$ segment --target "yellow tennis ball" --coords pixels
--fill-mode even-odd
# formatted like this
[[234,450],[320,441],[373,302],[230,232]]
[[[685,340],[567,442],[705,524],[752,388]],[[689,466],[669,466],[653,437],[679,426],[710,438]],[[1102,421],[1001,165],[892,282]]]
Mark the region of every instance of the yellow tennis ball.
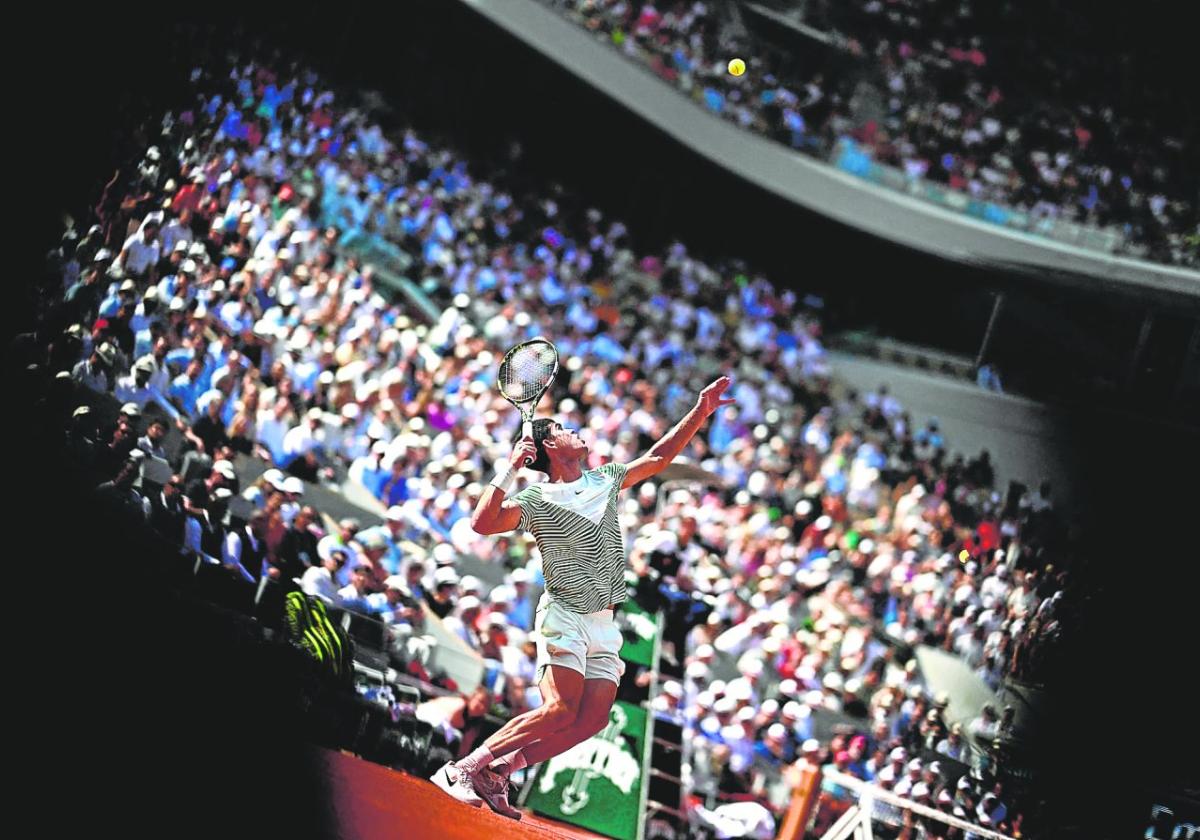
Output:
[[966,550],[961,550],[959,556],[961,562],[965,563],[969,560],[970,556],[969,552]]
[[746,66],[744,61],[739,58],[735,58],[729,61],[728,68],[729,72],[734,76],[740,76],[745,72]]

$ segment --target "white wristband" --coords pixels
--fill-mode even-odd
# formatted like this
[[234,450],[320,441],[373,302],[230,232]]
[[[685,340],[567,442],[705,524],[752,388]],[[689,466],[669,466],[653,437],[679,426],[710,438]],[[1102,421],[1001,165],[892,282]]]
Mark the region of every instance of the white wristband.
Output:
[[490,482],[491,485],[507,495],[514,485],[516,480],[516,472],[509,463],[498,469],[496,474]]

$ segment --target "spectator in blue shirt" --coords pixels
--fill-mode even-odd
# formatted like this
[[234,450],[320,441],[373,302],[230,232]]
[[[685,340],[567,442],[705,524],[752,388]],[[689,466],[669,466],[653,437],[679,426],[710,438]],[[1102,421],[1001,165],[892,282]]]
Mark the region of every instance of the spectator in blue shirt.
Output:
[[375,495],[382,503],[390,508],[407,500],[409,496],[406,477],[404,473],[405,462],[400,457],[393,461],[391,472],[381,480]]
[[184,373],[175,378],[171,385],[169,396],[187,416],[192,417],[196,415],[198,399],[207,389],[202,380],[203,365],[201,361],[193,359],[188,365]]
[[762,741],[758,742],[754,748],[755,760],[772,768],[778,769],[794,760],[794,746],[788,736],[787,729],[781,724],[777,723],[771,725],[767,730]]

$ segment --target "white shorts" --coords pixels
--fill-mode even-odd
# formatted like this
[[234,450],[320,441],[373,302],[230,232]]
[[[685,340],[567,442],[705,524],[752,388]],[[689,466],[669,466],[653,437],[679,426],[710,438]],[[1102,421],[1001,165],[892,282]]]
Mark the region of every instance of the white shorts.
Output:
[[607,679],[619,685],[626,665],[618,656],[624,639],[614,619],[614,610],[606,609],[587,614],[576,613],[565,608],[544,594],[539,602],[535,618],[533,635],[537,651],[536,681],[540,683],[549,664],[563,666],[582,674],[585,679]]

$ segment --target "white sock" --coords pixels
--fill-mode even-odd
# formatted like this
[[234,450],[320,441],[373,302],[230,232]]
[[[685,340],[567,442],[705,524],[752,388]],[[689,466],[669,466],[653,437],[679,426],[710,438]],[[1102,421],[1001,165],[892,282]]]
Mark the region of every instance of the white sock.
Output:
[[481,746],[475,750],[466,757],[455,763],[460,771],[469,775],[473,775],[482,767],[486,767],[493,760],[493,756],[490,750],[485,746]]

